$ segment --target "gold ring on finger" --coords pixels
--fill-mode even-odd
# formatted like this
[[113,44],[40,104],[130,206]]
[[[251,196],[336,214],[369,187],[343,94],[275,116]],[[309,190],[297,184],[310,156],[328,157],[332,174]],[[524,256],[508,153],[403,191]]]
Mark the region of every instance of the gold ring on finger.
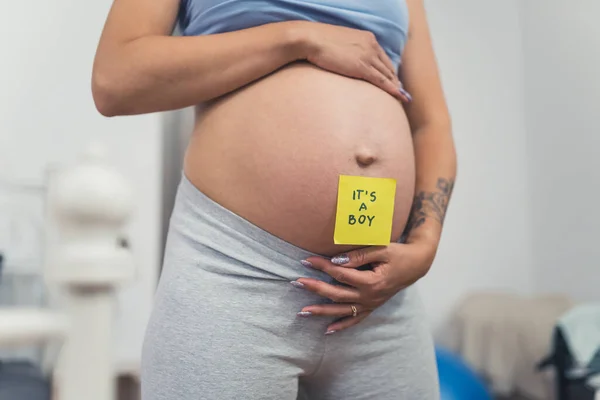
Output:
[[352,316],[355,317],[357,316],[358,312],[357,307],[355,305],[351,305],[352,312]]

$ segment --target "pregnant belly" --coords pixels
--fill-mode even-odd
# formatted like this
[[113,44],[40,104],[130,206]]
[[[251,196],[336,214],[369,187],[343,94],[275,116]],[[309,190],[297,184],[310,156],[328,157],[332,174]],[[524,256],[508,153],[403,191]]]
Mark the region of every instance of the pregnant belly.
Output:
[[336,214],[338,181],[340,175],[394,178],[397,182],[391,241],[397,240],[404,228],[412,202],[415,180],[414,155],[409,125],[402,106],[398,100],[371,84],[330,73],[302,63],[288,66],[203,108],[198,114],[195,130],[186,153],[184,169],[187,177],[205,194],[225,207],[274,235],[307,250],[324,255],[332,255],[357,247],[337,245],[333,241]]

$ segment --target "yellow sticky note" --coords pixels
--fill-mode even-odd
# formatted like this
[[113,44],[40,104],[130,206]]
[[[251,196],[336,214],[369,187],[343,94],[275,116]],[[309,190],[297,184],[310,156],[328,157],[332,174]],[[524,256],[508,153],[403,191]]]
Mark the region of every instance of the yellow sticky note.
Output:
[[339,179],[336,219],[334,237],[334,244],[357,245],[388,245],[390,242],[394,209],[396,188],[396,180],[388,178],[378,178],[341,175]]

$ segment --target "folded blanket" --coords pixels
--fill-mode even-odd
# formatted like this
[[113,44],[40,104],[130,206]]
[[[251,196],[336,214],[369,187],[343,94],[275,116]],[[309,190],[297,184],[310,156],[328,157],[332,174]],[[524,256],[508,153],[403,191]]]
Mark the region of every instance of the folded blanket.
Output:
[[449,344],[450,348],[459,355],[475,370],[488,379],[495,394],[506,396],[516,393],[527,396],[533,399],[546,400],[551,398],[553,389],[552,381],[548,377],[536,370],[537,362],[550,352],[553,328],[559,317],[574,305],[569,298],[559,295],[528,297],[508,293],[488,292],[471,294],[461,302],[452,317],[451,323],[454,328],[453,340]]

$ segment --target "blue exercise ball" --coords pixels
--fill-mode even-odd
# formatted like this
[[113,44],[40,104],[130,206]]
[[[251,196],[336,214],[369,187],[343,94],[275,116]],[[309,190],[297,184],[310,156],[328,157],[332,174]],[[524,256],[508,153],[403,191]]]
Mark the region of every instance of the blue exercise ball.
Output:
[[492,397],[484,382],[474,371],[469,368],[461,358],[447,350],[438,347],[436,350],[436,356],[440,386],[441,400],[492,400]]

